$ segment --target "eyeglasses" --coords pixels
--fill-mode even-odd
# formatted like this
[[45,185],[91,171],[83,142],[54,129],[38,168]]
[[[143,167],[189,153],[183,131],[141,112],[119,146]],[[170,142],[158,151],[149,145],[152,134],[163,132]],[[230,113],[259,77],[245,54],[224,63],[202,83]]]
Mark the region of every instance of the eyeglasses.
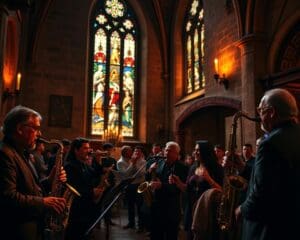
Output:
[[22,125],[30,128],[37,132],[40,132],[41,131],[41,127],[39,126],[35,126],[27,124],[24,124]]
[[264,107],[257,107],[257,112],[258,114],[262,114],[273,107],[269,106],[266,106]]

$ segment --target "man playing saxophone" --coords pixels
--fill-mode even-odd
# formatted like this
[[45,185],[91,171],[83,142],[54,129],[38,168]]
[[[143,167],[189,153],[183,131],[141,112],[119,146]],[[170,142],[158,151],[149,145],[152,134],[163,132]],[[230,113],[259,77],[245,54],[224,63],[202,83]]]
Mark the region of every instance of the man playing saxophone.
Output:
[[300,223],[299,219],[300,211],[300,152],[300,127],[298,121],[298,111],[297,102],[293,95],[286,90],[282,89],[273,89],[266,92],[262,98],[257,109],[259,115],[261,119],[261,128],[268,134],[259,145],[249,184],[247,198],[235,211],[237,219],[242,216],[244,220],[243,229],[242,240],[265,240],[298,239]]
[[68,182],[79,192],[81,196],[77,198],[74,198],[70,211],[69,220],[66,230],[65,239],[79,240],[83,239],[83,236],[95,219],[98,213],[102,209],[98,209],[94,199],[98,199],[105,189],[97,187],[104,172],[104,169],[101,164],[101,153],[95,157],[97,162],[92,168],[88,162],[91,149],[89,139],[78,137],[72,141],[70,149],[66,159],[65,169],[68,175]]
[[[43,222],[46,215],[50,210],[60,214],[64,211],[66,203],[64,198],[56,197],[45,197],[44,187],[52,182],[54,172],[51,172],[49,177],[41,182],[33,166],[29,160],[29,151],[34,149],[37,138],[41,135],[41,122],[42,118],[40,114],[32,109],[22,106],[16,106],[6,115],[2,129],[4,137],[0,145],[0,210],[1,214],[0,221],[0,231],[2,236],[9,236],[9,239],[28,240],[39,240],[43,239],[44,226]],[[66,175],[64,170],[62,169],[59,176],[60,181],[66,182]]]

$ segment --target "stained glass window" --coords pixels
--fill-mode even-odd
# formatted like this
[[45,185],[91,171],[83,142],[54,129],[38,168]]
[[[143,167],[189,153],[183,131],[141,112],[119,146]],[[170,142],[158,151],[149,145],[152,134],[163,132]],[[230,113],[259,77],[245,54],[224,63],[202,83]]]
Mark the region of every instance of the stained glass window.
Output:
[[205,77],[203,72],[204,62],[204,28],[203,9],[202,0],[191,0],[190,6],[187,11],[185,25],[184,33],[185,59],[186,74],[185,81],[185,93],[189,94],[202,89],[205,87]]
[[137,55],[137,26],[132,9],[123,0],[99,0],[91,22],[91,44],[93,52],[91,58],[92,65],[91,70],[92,93],[91,97],[90,134],[106,136],[108,129],[110,133],[121,133],[123,137],[134,137],[136,125],[135,117],[136,111],[136,91],[137,73],[136,69]]

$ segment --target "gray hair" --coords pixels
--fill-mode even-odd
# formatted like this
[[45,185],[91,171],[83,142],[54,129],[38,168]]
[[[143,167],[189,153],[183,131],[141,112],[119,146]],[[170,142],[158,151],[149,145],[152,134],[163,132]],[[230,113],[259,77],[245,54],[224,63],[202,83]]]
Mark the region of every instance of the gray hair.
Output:
[[175,147],[173,148],[177,150],[176,151],[179,155],[180,151],[180,147],[178,143],[174,141],[170,141],[166,143],[166,148],[170,146],[173,147]]
[[279,118],[283,120],[292,119],[297,119],[298,115],[298,108],[296,100],[294,96],[288,91],[284,89],[282,89],[276,88],[278,89],[273,89],[266,92],[264,95],[263,99],[266,105],[271,106],[275,108]]
[[18,105],[10,110],[5,117],[2,128],[2,131],[5,136],[11,136],[14,132],[15,131],[18,124],[22,123],[26,123],[29,119],[33,117],[38,117],[41,121],[42,119],[42,118],[40,114],[34,110],[24,106]]
[[128,150],[132,150],[131,146],[127,145],[125,145],[121,147],[121,156],[123,156],[124,158],[124,156]]

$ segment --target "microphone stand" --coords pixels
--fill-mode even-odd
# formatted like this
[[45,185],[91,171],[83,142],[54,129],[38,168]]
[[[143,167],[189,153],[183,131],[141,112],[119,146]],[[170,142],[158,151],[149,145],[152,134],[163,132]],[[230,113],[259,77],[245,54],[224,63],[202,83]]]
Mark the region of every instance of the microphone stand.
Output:
[[[104,216],[111,208],[114,204],[125,192],[125,191],[129,185],[130,184],[133,182],[138,175],[143,169],[146,166],[147,162],[146,163],[142,165],[132,177],[122,180],[112,191],[112,196],[114,196],[114,197],[108,205],[102,212],[100,215],[87,231],[85,232],[84,237],[85,238],[89,237],[88,236],[98,223],[100,221],[101,221]],[[108,201],[112,198],[111,197],[104,201],[103,200],[104,204],[103,203],[104,207]]]
[[86,232],[84,236],[85,237],[87,237],[95,227],[97,224],[111,208],[114,204],[120,197],[125,191],[125,190],[129,184],[121,190],[114,198],[111,202],[104,210],[97,219]]

